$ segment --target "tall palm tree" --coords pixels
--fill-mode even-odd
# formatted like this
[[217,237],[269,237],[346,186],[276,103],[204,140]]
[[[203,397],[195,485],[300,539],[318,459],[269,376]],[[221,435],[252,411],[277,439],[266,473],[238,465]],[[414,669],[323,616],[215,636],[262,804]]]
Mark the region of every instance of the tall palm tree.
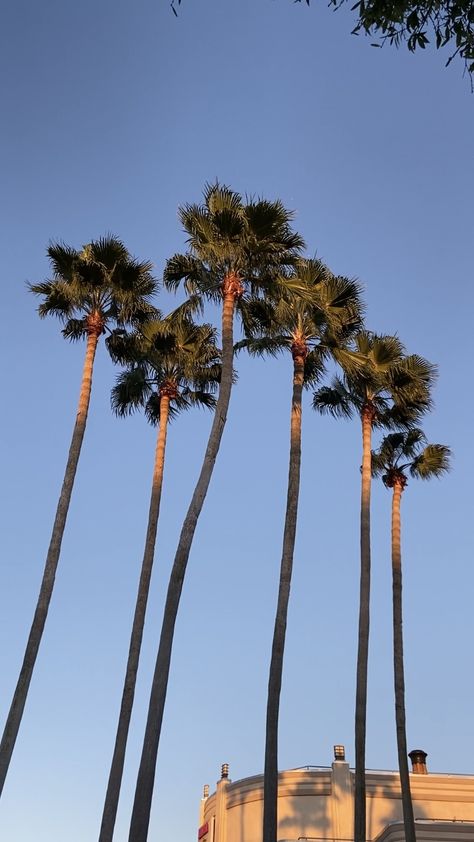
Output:
[[[297,522],[301,456],[302,390],[316,384],[324,369],[324,359],[341,339],[346,341],[360,326],[359,288],[355,282],[334,275],[319,260],[299,260],[292,277],[308,289],[306,298],[282,295],[274,307],[268,306],[266,316],[259,330],[251,329],[252,337],[238,343],[237,348],[246,348],[253,355],[276,354],[282,351],[290,351],[293,362],[293,386],[290,419],[290,451],[286,509],[278,594],[268,684],[265,749],[264,782],[263,842],[277,842],[278,762],[278,726],[284,652]],[[254,322],[259,323],[259,311]]]
[[164,274],[164,285],[170,289],[177,289],[182,281],[190,298],[188,309],[198,308],[204,299],[220,302],[222,309],[222,375],[214,418],[200,474],[182,527],[169,582],[151,693],[143,746],[136,787],[129,837],[134,842],[143,842],[147,839],[158,749],[166,695],[174,630],[186,568],[197,522],[208,489],[224,428],[230,400],[233,377],[233,321],[237,309],[245,319],[247,296],[269,296],[278,286],[277,277],[284,267],[292,265],[304,244],[300,236],[291,230],[291,215],[279,201],[251,200],[244,203],[241,196],[227,187],[217,184],[205,186],[203,205],[186,205],[179,210],[181,222],[188,236],[189,251],[183,255],[177,254],[168,261]]
[[86,350],[77,413],[38,599],[19,676],[0,745],[0,794],[3,788],[20,725],[50,603],[73,486],[85,430],[90,399],[94,360],[99,339],[109,325],[140,324],[156,311],[149,302],[158,285],[151,273],[151,263],[133,260],[121,241],[110,236],[91,242],[80,251],[61,244],[53,244],[47,249],[54,278],[43,283],[30,285],[31,292],[44,298],[38,309],[40,317],[51,315],[58,317],[64,324],[62,332],[66,339],[76,340],[86,338]]
[[112,407],[119,416],[124,416],[142,407],[149,421],[158,428],[147,529],[118,724],[98,842],[112,842],[123,772],[127,740],[133,704],[138,666],[153,564],[162,489],[168,422],[182,411],[195,406],[215,407],[214,393],[220,378],[220,355],[215,343],[215,330],[209,325],[196,325],[188,319],[168,319],[156,322],[151,322],[133,335],[112,334],[107,344],[114,361],[128,364],[128,368],[118,376],[112,395]]
[[373,427],[414,422],[431,405],[430,390],[435,372],[433,365],[417,355],[406,356],[404,347],[397,337],[375,334],[363,331],[356,337],[354,351],[338,353],[338,361],[346,367],[343,379],[335,377],[331,387],[323,387],[314,394],[313,407],[321,412],[328,412],[337,417],[351,417],[354,413],[360,416],[362,429],[361,505],[360,510],[360,550],[361,564],[355,718],[355,773],[354,842],[366,842],[365,754],[369,631],[370,621],[370,587],[371,565],[370,532],[371,464],[371,440]]
[[406,842],[416,842],[416,835],[408,763],[406,729],[404,664],[403,655],[401,527],[400,507],[402,494],[407,484],[407,470],[413,478],[426,480],[440,476],[450,469],[450,449],[446,446],[438,444],[428,444],[425,436],[420,429],[415,428],[405,432],[396,432],[386,436],[377,451],[372,453],[372,476],[381,476],[386,487],[392,489],[392,515],[391,538],[393,616],[393,653],[396,733],[405,835]]

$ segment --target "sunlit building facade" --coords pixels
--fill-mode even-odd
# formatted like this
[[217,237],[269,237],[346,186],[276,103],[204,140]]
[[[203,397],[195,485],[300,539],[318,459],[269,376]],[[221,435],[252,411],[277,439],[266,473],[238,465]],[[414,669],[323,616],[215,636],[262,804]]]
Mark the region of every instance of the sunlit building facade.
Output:
[[[278,805],[278,842],[353,842],[353,810],[354,772],[344,758],[344,748],[336,745],[334,761],[330,767],[307,767],[281,772],[279,776]],[[417,842],[474,842],[474,775],[438,774],[427,773],[425,752],[411,752],[412,763],[411,787],[416,823]],[[200,807],[198,842],[262,842],[263,792],[263,776],[259,775],[232,782],[229,776],[228,765],[224,764],[214,794],[205,787]],[[399,775],[392,771],[366,771],[367,824],[367,842],[405,842]]]

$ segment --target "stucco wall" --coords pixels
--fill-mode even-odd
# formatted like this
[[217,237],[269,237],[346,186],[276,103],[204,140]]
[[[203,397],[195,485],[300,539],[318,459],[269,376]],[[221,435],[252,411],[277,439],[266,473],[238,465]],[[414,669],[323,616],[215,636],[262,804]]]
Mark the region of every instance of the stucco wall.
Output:
[[[330,769],[307,769],[286,771],[279,774],[278,840],[297,840],[302,837],[345,842],[352,838],[354,776],[347,763],[338,760]],[[415,818],[420,821],[420,842],[445,842],[446,822],[457,823],[449,828],[457,839],[465,839],[474,842],[474,776],[411,774],[411,782]],[[256,776],[233,782],[225,778],[218,783],[216,792],[201,805],[201,842],[261,842],[263,807],[263,776]],[[398,774],[391,772],[367,772],[367,838],[379,842],[401,842],[403,837],[401,797]]]

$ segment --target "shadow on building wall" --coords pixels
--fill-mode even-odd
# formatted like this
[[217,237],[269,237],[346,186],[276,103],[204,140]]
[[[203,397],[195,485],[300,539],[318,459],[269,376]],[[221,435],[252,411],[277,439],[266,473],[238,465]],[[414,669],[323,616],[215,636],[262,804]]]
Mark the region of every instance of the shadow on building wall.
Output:
[[[353,842],[353,798],[354,774],[345,761],[335,763],[329,768],[308,767],[283,772],[279,774],[278,842]],[[474,842],[474,776],[412,774],[411,778],[414,812],[422,842],[457,839]],[[204,834],[201,842],[261,842],[263,813],[263,777],[259,775],[233,782],[229,780],[217,784],[220,794],[221,808],[216,810],[215,796],[210,796],[205,823],[215,831]],[[403,818],[399,777],[397,772],[366,771],[367,820],[367,842],[404,842]]]

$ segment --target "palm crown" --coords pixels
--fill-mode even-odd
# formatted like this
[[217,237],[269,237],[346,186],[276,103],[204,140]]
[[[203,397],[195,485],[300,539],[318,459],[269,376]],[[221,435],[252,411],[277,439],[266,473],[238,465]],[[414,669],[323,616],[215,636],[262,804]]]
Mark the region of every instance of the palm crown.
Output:
[[426,437],[422,430],[418,428],[392,433],[384,437],[377,451],[372,452],[372,476],[381,476],[385,485],[391,488],[397,480],[404,487],[407,481],[406,472],[408,471],[412,477],[426,480],[437,477],[449,471],[451,452],[449,447],[439,444],[428,444]]
[[157,282],[152,275],[152,264],[133,259],[121,241],[109,235],[89,243],[80,250],[61,244],[53,244],[47,249],[54,276],[52,280],[29,286],[32,292],[45,298],[38,308],[39,316],[54,315],[64,322],[63,336],[72,340],[80,339],[92,331],[101,334],[110,321],[117,324],[141,324],[157,312],[148,299],[157,291]]
[[344,369],[343,377],[334,377],[331,386],[322,387],[314,394],[313,407],[323,413],[329,413],[337,417],[350,417],[354,414],[370,413],[373,426],[409,426],[431,407],[431,390],[436,374],[436,367],[418,355],[406,355],[404,347],[397,337],[361,331],[355,338],[353,350],[335,350],[335,356]]
[[[248,335],[246,339],[236,344],[236,349],[245,348],[253,355],[275,355],[286,349],[291,351],[294,358],[301,356],[304,360],[304,383],[306,387],[317,382],[324,369],[324,360],[339,343],[346,343],[355,330],[360,329],[361,321],[360,289],[356,282],[339,276],[334,276],[322,262],[316,259],[298,259],[288,276],[280,279],[280,296],[276,301],[253,299],[248,304],[245,328]],[[300,287],[302,295],[294,295],[294,289]],[[288,288],[285,287],[286,280],[290,282]]]
[[133,334],[113,333],[106,342],[113,360],[129,366],[118,377],[111,396],[112,407],[118,415],[125,415],[143,407],[148,420],[153,424],[159,423],[161,398],[165,395],[170,399],[169,413],[170,419],[180,412],[196,405],[214,408],[216,400],[213,394],[216,390],[220,379],[220,353],[215,343],[216,333],[213,327],[207,324],[197,325],[188,319],[172,320],[165,319],[148,323]]
[[304,245],[302,238],[290,228],[292,215],[279,201],[253,200],[244,203],[240,194],[223,185],[215,184],[205,186],[203,204],[187,204],[179,209],[180,219],[188,238],[189,251],[185,254],[176,254],[167,262],[163,278],[165,286],[169,289],[176,289],[182,281],[193,305],[198,306],[203,297],[218,301],[226,291],[225,284],[234,283],[236,298],[241,300],[244,294],[258,295],[270,292],[282,267],[292,265]]

